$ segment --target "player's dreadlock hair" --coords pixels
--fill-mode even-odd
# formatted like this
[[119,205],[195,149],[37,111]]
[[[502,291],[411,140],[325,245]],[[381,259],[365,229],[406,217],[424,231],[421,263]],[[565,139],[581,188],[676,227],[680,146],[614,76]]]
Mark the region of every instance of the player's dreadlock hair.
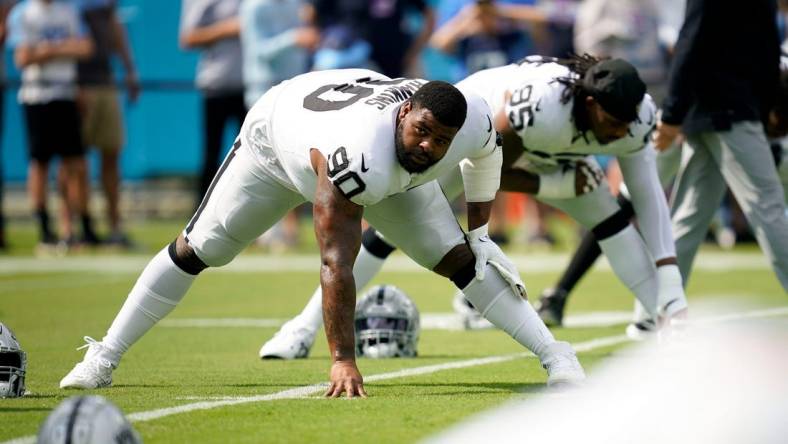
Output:
[[565,104],[574,99],[572,112],[577,128],[582,131],[587,131],[589,128],[588,116],[585,110],[585,98],[592,95],[588,87],[584,82],[587,70],[604,59],[585,53],[581,55],[572,54],[567,58],[557,58],[552,62],[565,66],[571,70],[576,76],[562,77],[555,79],[566,87],[561,96],[561,102]]
[[447,82],[439,81],[430,81],[417,90],[411,98],[414,107],[423,107],[429,110],[440,123],[447,126],[455,128],[460,128],[465,120],[467,109],[467,104],[464,95],[455,87]]

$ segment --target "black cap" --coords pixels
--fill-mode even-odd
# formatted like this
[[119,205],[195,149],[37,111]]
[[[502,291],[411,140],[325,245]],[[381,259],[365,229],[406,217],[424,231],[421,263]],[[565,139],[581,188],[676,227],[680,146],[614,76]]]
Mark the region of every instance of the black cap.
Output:
[[629,63],[621,59],[609,59],[600,62],[592,66],[587,72],[584,79],[585,86],[589,89],[592,96],[602,107],[608,113],[620,120],[628,122],[636,120],[638,115],[638,107],[642,100],[646,91],[646,85],[641,79],[636,69]]

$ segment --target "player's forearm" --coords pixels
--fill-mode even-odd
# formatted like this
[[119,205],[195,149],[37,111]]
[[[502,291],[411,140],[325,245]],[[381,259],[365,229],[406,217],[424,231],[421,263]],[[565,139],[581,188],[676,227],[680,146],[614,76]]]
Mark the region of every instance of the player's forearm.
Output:
[[314,171],[319,175],[313,205],[313,215],[315,232],[321,257],[321,285],[323,293],[323,316],[327,339],[333,362],[355,360],[354,320],[355,298],[355,285],[352,269],[361,244],[361,221],[364,208],[346,199],[328,179],[326,160],[316,148],[310,151],[310,158]]
[[332,361],[351,361],[355,359],[355,342],[353,325],[355,308],[355,285],[351,267],[344,266],[334,266],[324,261],[321,267],[321,284],[323,295],[323,317],[325,329]]
[[315,228],[321,255],[321,265],[320,274],[323,297],[323,319],[332,361],[341,361],[354,360],[355,354],[354,325],[353,326],[356,293],[352,268],[359,249],[361,235],[360,218],[354,225],[351,221],[329,216],[333,211],[320,204],[318,194],[315,204]]
[[468,229],[470,231],[480,227],[488,223],[491,213],[493,201],[488,201],[486,202],[468,202],[467,205]]
[[316,219],[315,227],[321,254],[321,267],[320,274],[323,297],[323,319],[332,361],[355,360],[354,317],[356,292],[352,268],[359,249],[361,236],[360,223],[347,224],[322,216],[323,210],[316,205],[315,215]]

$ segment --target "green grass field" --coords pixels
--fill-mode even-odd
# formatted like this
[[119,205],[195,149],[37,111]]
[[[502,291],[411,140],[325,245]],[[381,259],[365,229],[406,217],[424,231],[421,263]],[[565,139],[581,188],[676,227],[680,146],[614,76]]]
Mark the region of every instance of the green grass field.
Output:
[[[473,414],[544,389],[545,374],[534,357],[520,356],[524,349],[498,330],[470,331],[422,329],[418,359],[359,360],[370,397],[364,400],[324,400],[312,385],[327,381],[329,363],[325,337],[320,335],[309,359],[293,361],[260,361],[256,355],[260,345],[277,330],[272,327],[176,327],[159,325],[130,350],[114,374],[114,387],[93,391],[110,399],[132,418],[145,442],[369,442],[390,443],[413,442],[437,432]],[[28,395],[20,399],[0,399],[0,442],[34,435],[49,411],[62,400],[79,392],[58,390],[58,382],[84,354],[75,350],[86,334],[100,340],[148,257],[176,233],[179,224],[144,226],[134,232],[144,252],[133,254],[91,253],[40,262],[28,257],[31,233],[20,231],[12,239],[17,245],[10,256],[0,257],[0,319],[14,329],[28,356]],[[238,259],[250,266],[206,271],[169,319],[220,318],[286,319],[300,310],[317,283],[317,273],[294,265],[292,271],[253,269],[264,257],[253,251]],[[788,306],[785,294],[760,254],[748,247],[728,253],[704,249],[688,290],[691,302],[714,298],[734,298],[763,308]],[[451,312],[452,285],[448,281],[409,265],[385,268],[373,283],[394,283],[413,297],[422,314]],[[601,268],[583,280],[569,306],[569,314],[631,309],[632,298],[611,272]],[[518,254],[521,271],[533,297],[555,280],[566,253],[532,255]],[[612,326],[556,329],[556,337],[576,343],[622,335],[624,324]],[[626,344],[597,346],[578,355],[589,372]],[[160,409],[191,405],[202,401],[207,408],[162,416]],[[317,260],[314,255],[278,258],[284,268],[291,262]],[[65,269],[69,262],[81,261],[80,272]],[[422,369],[423,374],[393,374],[404,369]],[[494,362],[484,364],[477,359],[496,356],[506,357]],[[422,367],[455,362],[457,368]],[[551,267],[535,265],[556,263]]]

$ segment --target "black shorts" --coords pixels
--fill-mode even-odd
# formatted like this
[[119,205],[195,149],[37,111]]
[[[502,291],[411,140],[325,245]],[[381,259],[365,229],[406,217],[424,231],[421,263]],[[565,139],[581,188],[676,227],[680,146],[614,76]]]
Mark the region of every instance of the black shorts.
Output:
[[75,102],[70,100],[57,100],[44,104],[24,105],[24,109],[27,126],[28,145],[31,158],[41,162],[48,162],[53,156],[69,157],[84,156],[85,150],[81,135],[81,119]]

